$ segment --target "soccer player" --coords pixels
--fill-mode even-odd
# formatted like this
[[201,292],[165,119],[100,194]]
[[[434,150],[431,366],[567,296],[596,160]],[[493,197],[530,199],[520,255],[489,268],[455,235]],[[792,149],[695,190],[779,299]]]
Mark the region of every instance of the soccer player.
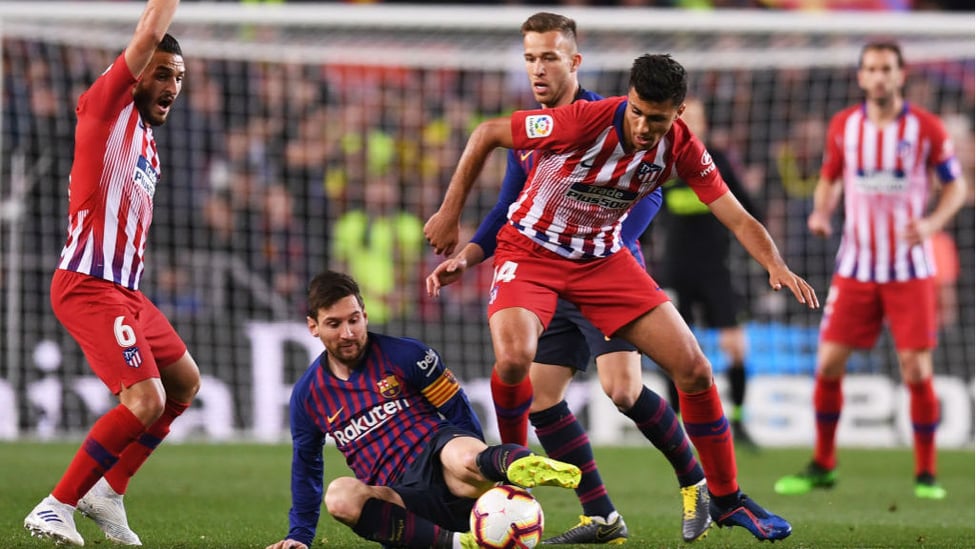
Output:
[[330,483],[323,498],[327,511],[361,537],[387,546],[429,548],[478,547],[469,529],[469,516],[476,498],[500,480],[524,487],[551,485],[572,488],[579,483],[580,470],[575,466],[533,454],[527,447],[511,444],[488,447],[483,441],[481,425],[462,388],[435,350],[414,339],[388,336],[368,331],[368,318],[358,284],[350,276],[328,270],[314,277],[309,286],[307,323],[311,334],[320,339],[326,350],[314,361],[293,388],[289,409],[293,445],[290,529],[285,539],[270,545],[268,549],[306,549],[312,546],[323,496],[323,447],[327,436],[331,437],[356,477],[339,477]]
[[[667,224],[661,279],[666,286],[675,291],[678,310],[689,325],[697,321],[708,327],[718,329],[718,346],[728,360],[727,376],[732,400],[731,427],[736,446],[755,449],[756,445],[742,425],[747,379],[745,361],[747,349],[746,335],[740,319],[742,309],[733,282],[729,264],[730,242],[728,231],[711,213],[689,186],[679,179],[673,179],[664,185],[664,220]],[[729,189],[751,215],[756,216],[756,210],[729,159],[721,150],[708,147],[712,160]],[[708,125],[704,105],[700,99],[688,99],[681,119],[699,139],[706,143]],[[669,383],[671,404],[678,407],[678,395],[673,383]],[[697,320],[695,313],[700,304],[702,314]],[[691,248],[699,253],[682,253]]]
[[[553,319],[540,338],[528,375],[512,385],[501,377],[498,368],[493,370],[490,384],[502,441],[526,445],[526,424],[530,420],[547,455],[579,466],[585,472],[576,491],[584,512],[578,525],[544,543],[610,543],[628,538],[627,526],[608,495],[597,468],[587,434],[565,402],[565,393],[576,371],[585,371],[593,354],[601,384],[619,410],[633,420],[639,430],[665,455],[675,470],[682,496],[682,536],[687,542],[703,537],[711,523],[704,473],[681,426],[669,404],[642,383],[640,354],[626,340],[605,338],[572,304],[559,298]],[[578,71],[582,58],[577,47],[576,21],[561,15],[541,11],[529,17],[521,27],[526,69],[535,99],[545,108],[569,104],[576,100],[595,101],[603,98],[579,86]],[[434,296],[441,287],[458,279],[467,267],[475,265],[494,254],[497,233],[506,221],[506,212],[521,192],[536,161],[537,152],[530,150],[509,150],[506,174],[497,202],[472,239],[456,256],[439,264],[428,277],[428,292]],[[661,190],[655,190],[632,208],[622,226],[622,239],[641,266],[645,264],[638,239],[661,205]]]
[[704,147],[679,119],[688,85],[685,69],[668,55],[645,55],[636,59],[631,70],[628,95],[540,110],[522,111],[480,123],[469,138],[440,207],[425,224],[425,235],[437,253],[451,254],[457,244],[462,207],[489,154],[497,147],[533,149],[540,153],[525,189],[509,210],[507,223],[498,234],[488,312],[498,374],[516,383],[527,375],[541,334],[553,316],[557,297],[568,299],[605,335],[625,338],[660,365],[677,384],[685,427],[700,456],[710,492],[710,515],[720,526],[743,526],[759,539],[783,539],[792,532],[789,522],[768,512],[740,491],[736,478],[734,447],[709,363],[690,330],[662,290],[621,242],[621,218],[640,200],[673,176],[681,176],[767,271],[772,289],[788,288],[800,302],[812,308],[820,306],[811,286],[788,269],[766,229],[744,210],[722,180]]
[[166,32],[174,16],[179,0],[149,0],[128,46],[78,100],[74,161],[70,176],[68,236],[50,287],[53,313],[81,347],[92,370],[121,402],[95,422],[56,487],[25,517],[24,526],[34,535],[73,545],[85,544],[75,525],[73,515],[76,508],[96,522],[109,540],[125,545],[142,545],[138,536],[129,527],[122,499],[130,479],[166,436],[173,421],[187,409],[199,388],[200,373],[186,346],[164,315],[139,291],[155,191],[162,175],[152,128],[163,124],[180,92],[184,76],[184,62],[178,42]]
[[[821,325],[813,399],[816,422],[816,438],[812,460],[803,472],[781,478],[774,484],[777,494],[805,494],[816,488],[830,488],[836,483],[836,431],[843,404],[842,382],[847,360],[855,349],[871,349],[886,321],[895,342],[902,379],[908,388],[915,457],[915,496],[922,499],[944,499],[947,491],[937,483],[935,434],[939,420],[939,403],[933,388],[932,350],[936,344],[936,308],[935,263],[930,238],[954,216],[965,200],[965,183],[949,137],[939,118],[904,99],[901,92],[906,76],[901,48],[896,42],[880,41],[866,44],[861,51],[857,80],[866,100],[834,115],[829,126],[820,178],[814,192],[814,209],[807,219],[811,233],[823,237],[831,235],[831,217],[843,192],[845,220],[834,273]],[[931,189],[937,181],[941,183],[937,203],[927,214]]]

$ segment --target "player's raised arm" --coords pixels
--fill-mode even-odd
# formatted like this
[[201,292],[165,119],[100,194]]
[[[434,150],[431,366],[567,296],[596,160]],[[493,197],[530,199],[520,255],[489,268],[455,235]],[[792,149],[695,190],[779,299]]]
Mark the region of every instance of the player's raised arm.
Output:
[[440,207],[428,220],[424,228],[424,234],[436,253],[447,255],[453,253],[459,239],[461,213],[468,196],[483,168],[485,161],[493,150],[499,147],[511,148],[513,144],[510,117],[500,117],[485,121],[478,125],[469,138],[448,187]]
[[785,287],[791,291],[797,300],[812,309],[820,307],[815,291],[806,280],[790,271],[767,230],[752,216],[748,214],[732,193],[728,192],[708,205],[710,210],[735,236],[752,257],[766,269],[769,274],[769,284],[776,292]]
[[149,0],[138,22],[134,33],[124,53],[126,64],[134,76],[139,77],[148,65],[156,48],[166,33],[175,15],[179,0]]

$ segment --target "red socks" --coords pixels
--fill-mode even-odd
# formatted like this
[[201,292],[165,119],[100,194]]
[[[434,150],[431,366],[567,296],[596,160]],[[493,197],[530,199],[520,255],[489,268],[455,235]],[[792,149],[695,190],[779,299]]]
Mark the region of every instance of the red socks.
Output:
[[106,480],[115,491],[120,494],[125,494],[130,479],[148,458],[155,449],[170,432],[170,424],[188,408],[189,404],[177,402],[171,399],[167,399],[163,413],[148,429],[122,452],[116,465],[109,470],[105,475]]
[[119,404],[96,421],[62,477],[51,493],[60,502],[74,506],[103,475],[116,464],[121,453],[146,430],[144,425],[128,408]]
[[936,451],[935,436],[940,417],[939,402],[933,387],[932,379],[928,378],[920,382],[912,384],[907,384],[910,396],[910,416],[914,436],[915,470],[916,476],[922,474],[936,475]]
[[813,459],[816,464],[828,470],[836,468],[836,430],[838,425],[843,403],[842,378],[828,379],[821,377],[817,377],[814,384],[813,402],[815,414],[816,441],[815,443]]
[[502,443],[509,443],[527,446],[527,429],[529,408],[532,402],[533,392],[530,377],[526,376],[521,382],[511,385],[504,383],[498,375],[497,371],[493,369],[490,384],[492,397],[495,409],[501,439]]
[[737,468],[730,428],[716,387],[713,383],[709,389],[699,393],[689,394],[678,390],[681,412],[686,431],[693,444],[698,451],[701,464],[706,476],[710,493],[717,497],[736,493],[739,488],[737,481]]

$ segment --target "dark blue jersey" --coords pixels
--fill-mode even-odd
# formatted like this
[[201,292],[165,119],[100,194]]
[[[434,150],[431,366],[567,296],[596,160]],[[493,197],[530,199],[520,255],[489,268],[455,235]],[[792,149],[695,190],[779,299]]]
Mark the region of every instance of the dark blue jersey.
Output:
[[364,358],[347,381],[335,377],[328,368],[326,353],[316,359],[293,388],[290,404],[290,420],[293,445],[292,478],[292,504],[289,537],[311,546],[318,520],[323,493],[323,447],[327,436],[331,437],[357,479],[371,485],[389,485],[395,483],[403,472],[421,453],[432,435],[448,422],[484,439],[480,422],[453,374],[446,368],[435,350],[414,339],[387,336],[370,332]]
[[[496,235],[507,220],[509,208],[516,200],[524,187],[529,175],[535,167],[535,150],[517,150],[513,149],[508,151],[506,172],[497,202],[479,226],[471,241],[481,246],[486,258],[493,255],[496,247]],[[627,214],[622,223],[621,236],[624,245],[629,248],[640,263],[644,264],[639,238],[644,232],[662,205],[662,190],[658,188],[642,200],[636,203]],[[596,93],[580,88],[574,100],[596,101],[603,98]]]

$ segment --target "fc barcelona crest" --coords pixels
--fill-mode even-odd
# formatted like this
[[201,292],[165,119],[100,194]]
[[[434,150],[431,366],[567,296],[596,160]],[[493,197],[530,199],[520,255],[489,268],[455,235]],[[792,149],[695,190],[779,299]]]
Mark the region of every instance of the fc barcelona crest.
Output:
[[387,398],[393,398],[399,395],[401,390],[401,384],[395,376],[391,375],[376,383],[381,395]]

